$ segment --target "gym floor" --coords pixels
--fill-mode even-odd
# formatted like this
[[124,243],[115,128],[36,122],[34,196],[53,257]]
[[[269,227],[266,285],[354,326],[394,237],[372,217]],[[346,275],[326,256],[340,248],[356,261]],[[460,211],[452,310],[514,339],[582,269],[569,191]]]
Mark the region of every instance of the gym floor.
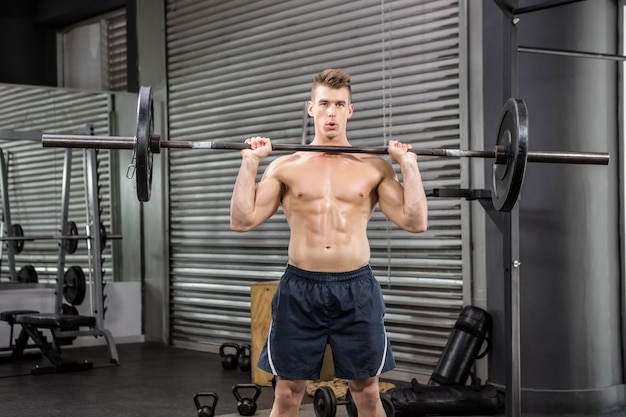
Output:
[[[156,343],[118,344],[120,365],[112,365],[108,363],[109,354],[106,346],[72,348],[64,350],[64,358],[93,362],[93,369],[82,371],[31,375],[30,371],[41,359],[34,358],[17,362],[1,361],[0,366],[0,417],[30,417],[34,416],[57,417],[140,417],[144,416],[191,417],[198,415],[193,399],[195,393],[208,391],[215,392],[218,398],[214,411],[216,416],[237,413],[237,401],[232,391],[234,384],[251,383],[250,373],[238,370],[224,370],[221,365],[221,357],[216,354],[164,346]],[[263,387],[257,401],[257,411],[271,408],[273,397],[273,387]],[[213,400],[208,397],[199,397],[200,403],[211,405]],[[251,389],[241,390],[243,398],[255,395]],[[305,403],[313,401],[305,397]]]
[[[121,365],[108,364],[109,351],[105,346],[68,348],[64,350],[64,358],[93,362],[93,369],[81,371],[32,375],[31,370],[42,358],[26,358],[20,362],[8,361],[6,356],[0,358],[0,417],[149,417],[197,417],[198,413],[192,397],[199,392],[214,392],[218,398],[214,408],[214,416],[238,417],[237,402],[231,388],[237,384],[249,384],[251,380],[250,373],[238,370],[223,370],[219,354],[165,346],[156,343],[117,344]],[[273,401],[273,387],[261,387],[261,392],[256,401],[257,407],[256,417],[267,417]],[[299,417],[315,417],[312,407],[312,397],[305,396]],[[607,417],[626,417],[626,410],[616,410],[596,416]],[[348,417],[344,406],[337,406],[336,417]],[[201,405],[213,405],[210,397],[199,397]],[[255,394],[249,390],[241,390],[243,398]],[[572,417],[592,417],[578,414]]]

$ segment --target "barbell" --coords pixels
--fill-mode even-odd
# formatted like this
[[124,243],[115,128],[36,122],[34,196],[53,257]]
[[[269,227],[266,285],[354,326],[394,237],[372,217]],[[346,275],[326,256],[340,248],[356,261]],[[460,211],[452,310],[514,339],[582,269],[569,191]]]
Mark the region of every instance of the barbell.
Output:
[[[528,117],[527,108],[523,100],[511,98],[505,102],[501,115],[496,144],[493,150],[465,150],[438,148],[430,149],[410,149],[418,155],[441,157],[491,158],[494,162],[491,198],[494,206],[499,211],[510,211],[517,201],[523,183],[527,162],[606,165],[610,162],[608,153],[587,152],[528,151]],[[153,153],[159,153],[164,148],[231,150],[240,150],[250,148],[248,144],[241,142],[197,141],[179,141],[161,140],[160,135],[154,133],[153,103],[151,87],[142,86],[138,94],[136,135],[132,137],[42,134],[42,146],[47,147],[113,149],[126,149],[134,151],[137,196],[139,201],[149,201],[151,192]],[[314,152],[388,154],[387,147],[329,146],[321,146],[294,144],[272,144],[272,150],[277,151],[297,152],[302,151]]]

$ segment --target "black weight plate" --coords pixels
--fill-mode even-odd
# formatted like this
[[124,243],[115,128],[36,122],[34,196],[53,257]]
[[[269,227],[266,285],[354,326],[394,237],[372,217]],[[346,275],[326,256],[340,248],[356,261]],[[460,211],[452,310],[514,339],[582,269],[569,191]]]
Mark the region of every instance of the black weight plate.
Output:
[[135,151],[136,151],[136,178],[137,196],[139,201],[145,202],[149,201],[151,192],[152,174],[153,155],[150,149],[150,142],[153,130],[153,104],[151,88],[143,86],[139,90],[137,110],[137,125]]
[[[16,255],[17,254],[21,253],[24,247],[24,240],[13,240],[15,241],[10,241],[9,245],[12,245],[13,251]],[[11,229],[12,233],[11,236],[14,237],[23,237],[24,235],[23,229],[19,223],[18,223],[11,225]]]
[[[79,312],[75,306],[63,303],[62,306],[62,311],[61,311],[63,315],[67,315],[78,316]],[[71,345],[76,338],[76,336],[56,337],[55,335],[55,341],[59,346]],[[79,325],[71,326],[60,330],[67,331],[75,331],[79,330]]]
[[[62,314],[65,315],[72,315],[77,316],[79,315],[78,310],[74,305],[70,305],[63,303],[62,306]],[[76,331],[78,328],[79,327],[76,327]]]
[[316,389],[314,396],[314,410],[316,417],[335,417],[336,413],[336,398],[331,388],[327,386],[321,386]]
[[[72,254],[76,252],[78,245],[78,239],[67,239],[66,241],[65,239],[66,250],[68,254]],[[69,235],[74,236],[78,235],[78,228],[75,222],[71,221],[68,222]]]
[[492,202],[496,210],[506,212],[511,211],[517,202],[523,182],[526,168],[528,148],[528,128],[527,109],[525,104],[522,100],[511,98],[505,103],[501,116],[496,147],[505,149],[506,159],[503,163],[494,163],[492,189]]
[[346,407],[347,413],[349,417],[358,417],[358,411],[352,397],[350,390],[348,390],[346,394]]
[[19,270],[17,274],[17,278],[18,282],[23,283],[38,283],[38,275],[35,268],[29,264],[24,266]]
[[86,292],[86,285],[85,276],[81,267],[76,265],[69,268],[64,275],[63,295],[66,301],[73,305],[80,305],[84,300]]

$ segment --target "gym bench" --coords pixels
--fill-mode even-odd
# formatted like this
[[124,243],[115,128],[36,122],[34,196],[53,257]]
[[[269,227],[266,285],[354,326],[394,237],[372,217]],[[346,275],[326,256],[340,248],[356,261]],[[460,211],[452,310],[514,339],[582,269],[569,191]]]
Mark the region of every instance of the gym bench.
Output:
[[0,321],[6,321],[10,327],[9,347],[0,348],[0,351],[10,351],[12,355],[1,358],[5,361],[16,361],[40,357],[41,353],[29,354],[25,354],[25,349],[38,347],[35,345],[28,345],[29,334],[22,328],[17,339],[13,339],[15,329],[16,319],[17,315],[30,314],[38,314],[40,311],[32,310],[12,310],[0,312]]
[[[120,363],[112,336],[107,330],[96,328],[96,318],[91,316],[70,315],[66,314],[36,313],[38,314],[18,314],[15,318],[15,323],[20,324],[23,330],[34,342],[51,365],[46,367],[38,366],[32,370],[30,374],[40,374],[54,372],[67,372],[91,369],[93,364],[87,361],[80,362],[63,358],[61,353],[61,346],[71,344],[77,336],[105,336],[111,355],[110,362],[114,364]],[[50,330],[53,341],[49,342],[40,329]],[[89,330],[80,330],[86,326]]]

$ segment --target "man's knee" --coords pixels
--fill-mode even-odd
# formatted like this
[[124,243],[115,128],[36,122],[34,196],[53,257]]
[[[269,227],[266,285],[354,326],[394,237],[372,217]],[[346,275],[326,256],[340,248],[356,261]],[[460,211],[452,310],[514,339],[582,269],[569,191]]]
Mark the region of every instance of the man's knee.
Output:
[[294,380],[277,377],[275,389],[275,402],[277,402],[280,407],[288,407],[296,405],[299,406],[303,397],[306,385],[306,381],[300,380]]
[[378,390],[378,377],[371,377],[369,378],[353,380],[349,380],[348,383],[349,387],[352,392],[367,392],[371,389]]
[[357,380],[353,380],[349,381],[349,388],[353,397],[361,397],[363,401],[372,402],[377,402],[380,396],[379,391],[378,377],[373,377],[365,379]]

